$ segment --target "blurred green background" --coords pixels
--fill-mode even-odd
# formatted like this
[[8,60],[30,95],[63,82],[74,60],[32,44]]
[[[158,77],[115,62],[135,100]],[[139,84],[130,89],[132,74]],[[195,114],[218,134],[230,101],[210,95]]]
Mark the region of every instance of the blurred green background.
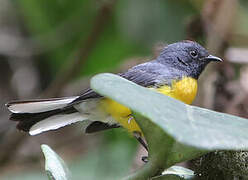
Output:
[[88,86],[89,78],[96,73],[124,71],[129,67],[157,56],[161,49],[162,45],[186,39],[196,40],[205,46],[213,53],[222,57],[226,61],[220,65],[212,66],[206,70],[200,92],[195,104],[201,106],[245,117],[248,116],[247,98],[248,100],[248,88],[245,80],[248,76],[247,64],[248,60],[248,4],[246,0],[158,0],[154,1],[146,0],[46,0],[22,0],[16,1],[0,0],[0,100],[2,107],[0,111],[0,151],[0,179],[46,179],[44,168],[44,161],[40,149],[40,144],[44,143],[49,145],[68,163],[74,179],[116,179],[124,176],[142,166],[141,156],[145,155],[145,151],[138,147],[136,141],[122,129],[111,130],[90,135],[81,134],[80,124],[63,128],[57,131],[31,137],[15,130],[15,123],[8,121],[8,113],[3,105],[10,100],[44,97],[55,97],[81,94]]

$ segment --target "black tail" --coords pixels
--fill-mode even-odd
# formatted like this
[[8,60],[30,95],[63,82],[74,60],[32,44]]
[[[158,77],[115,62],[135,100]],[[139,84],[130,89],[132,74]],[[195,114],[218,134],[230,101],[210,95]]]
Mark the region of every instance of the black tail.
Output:
[[10,116],[10,120],[14,121],[18,121],[17,128],[18,129],[27,132],[29,132],[30,128],[35,124],[43,120],[55,115],[60,114],[68,114],[76,112],[78,112],[75,108],[71,106],[72,107],[66,108],[53,110],[44,112],[36,113],[12,113]]
[[79,96],[73,96],[75,97],[70,97],[50,99],[43,99],[23,101],[17,101],[11,102],[6,104],[6,106],[12,113],[9,120],[18,121],[17,129],[27,132],[31,135],[36,135],[45,131],[54,130],[79,121],[89,120],[86,126],[86,133],[90,133],[99,131],[107,129],[119,127],[119,125],[115,124],[110,124],[98,122],[90,122],[90,114],[86,113],[80,112],[75,109],[71,103],[75,101]]

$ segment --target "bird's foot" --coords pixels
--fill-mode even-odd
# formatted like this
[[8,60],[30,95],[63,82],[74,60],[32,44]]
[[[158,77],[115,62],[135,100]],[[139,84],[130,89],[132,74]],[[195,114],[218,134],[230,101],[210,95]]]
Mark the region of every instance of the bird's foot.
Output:
[[148,156],[142,156],[141,160],[145,163],[149,162],[148,161]]

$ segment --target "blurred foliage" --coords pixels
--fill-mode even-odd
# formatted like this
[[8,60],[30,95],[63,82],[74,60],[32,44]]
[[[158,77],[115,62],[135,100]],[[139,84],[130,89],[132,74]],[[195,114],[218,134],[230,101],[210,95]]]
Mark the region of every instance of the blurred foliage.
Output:
[[[248,34],[247,29],[248,29],[248,25],[247,21],[248,17],[248,2],[246,1],[241,1],[239,8],[238,6],[238,11],[237,16],[238,16],[237,20],[238,19],[235,23],[234,30],[235,28],[235,33],[239,34],[240,35],[245,35],[247,38]],[[247,45],[247,40],[245,37],[244,41],[240,41],[240,39],[237,39],[239,40],[234,43],[238,44],[242,43],[243,45]]]
[[154,43],[160,41],[169,43],[185,39],[186,35],[184,30],[186,20],[192,15],[198,13],[197,9],[193,7],[192,3],[190,1],[182,0],[169,0],[167,1],[159,0],[152,2],[148,0],[137,0],[135,1],[129,0],[125,1],[119,1],[119,8],[117,8],[118,21],[121,31],[124,35],[141,43],[150,47]]
[[[190,2],[184,0],[182,1],[157,1],[151,4],[149,0],[142,0],[136,1],[128,0],[126,1],[117,1],[116,8],[111,21],[108,25],[90,56],[86,64],[82,69],[83,74],[92,74],[110,70],[116,67],[122,61],[129,57],[145,54],[149,51],[146,47],[151,48],[154,43],[158,41],[174,42],[186,38],[184,29],[185,21],[189,16],[197,12]],[[55,74],[66,61],[72,60],[75,53],[84,41],[89,33],[91,29],[97,12],[104,1],[92,1],[86,0],[82,1],[78,0],[73,1],[59,0],[51,1],[47,0],[43,1],[42,0],[36,1],[21,0],[16,2],[21,15],[26,23],[26,27],[34,39],[38,42],[42,49],[47,49],[46,54],[48,56],[47,60],[51,65],[52,70]]]
[[48,56],[47,61],[53,66],[51,67],[55,73],[61,66],[69,57],[74,52],[77,47],[79,42],[86,38],[92,24],[93,18],[96,13],[97,9],[92,5],[91,1],[84,1],[76,0],[72,2],[70,1],[63,1],[57,0],[53,1],[45,0],[46,1],[40,0],[31,2],[27,0],[23,0],[19,1],[16,1],[18,9],[23,18],[26,27],[29,33],[31,33],[31,38],[36,41],[41,47],[41,51],[45,52],[46,56]]
[[[103,32],[88,57],[77,78],[83,77],[86,75],[92,75],[96,73],[113,71],[129,58],[136,57],[151,56],[151,50],[155,43],[162,42],[169,43],[188,38],[186,27],[191,20],[196,17],[196,26],[200,23],[204,3],[205,4],[211,1],[197,0],[158,0],[154,1],[144,0],[118,0],[113,9],[113,13]],[[75,59],[77,53],[83,47],[88,45],[84,43],[92,30],[97,14],[103,3],[107,3],[112,0],[76,0],[72,1],[66,0],[20,0],[18,1],[8,1],[14,8],[9,11],[17,13],[15,26],[21,27],[21,33],[24,39],[32,43],[34,47],[31,52],[31,61],[37,61],[36,66],[42,72],[39,78],[41,82],[45,81],[47,86],[55,77],[62,68]],[[103,142],[89,153],[84,154],[74,162],[71,162],[69,167],[73,174],[79,174],[78,179],[83,173],[90,180],[106,177],[106,179],[113,179],[127,174],[131,168],[132,160],[135,155],[137,142],[128,135],[123,130],[118,129],[98,134],[104,137]],[[230,40],[231,45],[247,45],[248,13],[247,0],[239,0],[238,15],[235,21],[234,30],[239,36]],[[45,175],[39,172],[36,174],[31,171],[5,177],[5,179],[46,179]],[[11,62],[11,70],[15,72],[14,68],[27,61],[19,62],[17,57],[16,61]],[[9,8],[4,0],[0,2],[0,8]],[[229,67],[228,74],[232,74]],[[226,104],[230,104],[225,102],[220,105]],[[47,88],[42,85],[42,89]],[[29,67],[28,63],[24,65]],[[11,95],[12,98],[17,96]],[[8,17],[4,13],[4,17]],[[2,76],[5,77],[6,73]]]
[[[24,21],[27,22],[27,27],[33,36],[44,49],[48,49],[47,56],[48,56],[47,60],[52,66],[52,70],[55,74],[61,67],[61,65],[65,64],[65,61],[72,60],[79,47],[87,37],[92,27],[96,13],[100,6],[100,2],[92,1],[83,1],[77,0],[72,2],[70,1],[34,1],[31,3],[26,0],[18,1],[20,11],[24,18]],[[95,49],[87,61],[86,66],[82,69],[83,74],[93,74],[99,72],[112,70],[110,69],[115,67],[119,62],[130,56],[144,52],[144,47],[140,47],[135,43],[125,40],[116,27],[116,23],[113,17],[111,21],[108,25],[97,44]]]
[[[77,179],[97,180],[95,179],[109,180],[113,179],[114,180],[118,177],[122,177],[126,175],[129,171],[132,165],[132,159],[134,158],[136,150],[136,143],[131,136],[126,136],[126,132],[122,130],[112,130],[114,131],[109,131],[104,135],[106,138],[100,147],[96,147],[89,152],[79,157],[72,162],[67,164],[69,165],[69,169],[72,175],[72,179],[79,180]],[[39,170],[39,171],[32,172],[28,171],[29,172],[23,171],[22,173],[9,175],[0,178],[6,180],[16,180],[20,179],[25,180],[47,180],[46,172]]]

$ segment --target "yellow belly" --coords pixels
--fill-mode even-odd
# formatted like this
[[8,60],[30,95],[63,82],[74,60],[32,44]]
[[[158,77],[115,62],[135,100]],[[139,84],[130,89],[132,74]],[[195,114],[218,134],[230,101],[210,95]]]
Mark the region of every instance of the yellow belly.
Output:
[[197,80],[187,77],[185,77],[179,81],[176,81],[172,82],[172,86],[163,86],[159,88],[155,89],[159,92],[166,95],[181,101],[187,104],[191,104],[195,98],[195,97],[197,93]]
[[[197,80],[196,80],[192,78],[185,77],[178,81],[174,81],[171,86],[162,86],[158,88],[150,88],[157,91],[159,91],[158,92],[166,95],[179,100],[187,104],[191,104],[193,101],[197,93]],[[129,131],[132,132],[141,132],[141,130],[133,118],[132,120],[131,113],[132,113],[130,109],[110,99],[106,98],[104,98],[101,102],[101,108],[106,112],[112,116],[116,121]]]

